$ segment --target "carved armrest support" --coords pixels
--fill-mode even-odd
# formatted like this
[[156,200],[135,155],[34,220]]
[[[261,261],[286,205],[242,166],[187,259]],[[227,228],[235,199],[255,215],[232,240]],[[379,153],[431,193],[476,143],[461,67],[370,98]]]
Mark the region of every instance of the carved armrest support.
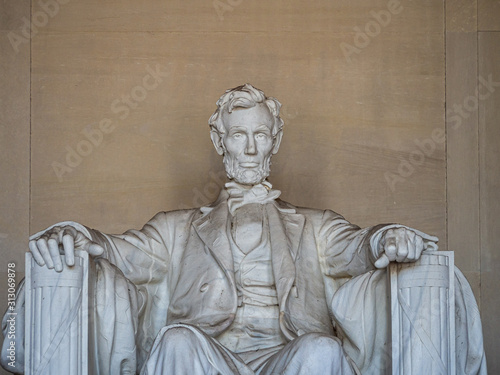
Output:
[[93,262],[89,261],[88,253],[83,251],[77,251],[75,255],[75,266],[69,267],[64,264],[62,272],[57,272],[44,266],[40,266],[35,262],[30,253],[26,253],[25,354],[25,374],[34,375],[55,375],[62,374],[87,375],[91,373],[89,367],[91,353],[89,353],[89,341],[92,341],[90,324],[93,319],[91,306],[93,298],[89,298],[92,294],[92,286],[89,281],[93,272]]
[[392,369],[392,375],[443,374],[455,374],[455,323],[454,276],[454,257],[452,251],[432,251],[423,253],[421,258],[416,263],[394,263],[389,266],[389,278],[391,298]]

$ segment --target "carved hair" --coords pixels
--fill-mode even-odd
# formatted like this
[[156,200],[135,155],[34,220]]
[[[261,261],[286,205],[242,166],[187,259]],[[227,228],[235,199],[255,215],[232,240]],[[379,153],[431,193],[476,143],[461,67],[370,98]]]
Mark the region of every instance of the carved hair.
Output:
[[225,134],[225,128],[222,119],[222,114],[226,107],[230,114],[234,108],[250,108],[259,103],[264,103],[269,109],[274,118],[274,124],[272,132],[274,137],[283,127],[284,122],[279,115],[281,104],[277,99],[270,97],[266,97],[262,91],[247,83],[247,84],[228,90],[222,95],[216,103],[218,107],[209,120],[209,125],[213,130],[217,130],[219,134]]

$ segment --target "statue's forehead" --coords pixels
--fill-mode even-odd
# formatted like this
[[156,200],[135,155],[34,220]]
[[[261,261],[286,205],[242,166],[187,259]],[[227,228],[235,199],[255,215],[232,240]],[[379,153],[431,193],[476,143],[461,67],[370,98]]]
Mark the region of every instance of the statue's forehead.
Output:
[[235,126],[248,127],[255,126],[264,125],[270,128],[273,127],[274,119],[269,109],[264,103],[259,103],[253,107],[247,108],[233,108],[232,112],[225,110],[222,116],[222,120],[226,128],[230,128]]

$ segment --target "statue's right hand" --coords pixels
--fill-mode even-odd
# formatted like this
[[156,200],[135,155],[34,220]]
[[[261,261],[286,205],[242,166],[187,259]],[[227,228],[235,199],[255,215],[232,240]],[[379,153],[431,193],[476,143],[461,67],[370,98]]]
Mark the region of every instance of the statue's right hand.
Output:
[[73,227],[69,226],[56,226],[46,231],[36,238],[29,241],[29,248],[36,262],[41,266],[47,265],[48,268],[54,268],[57,272],[61,272],[63,268],[61,255],[65,256],[66,263],[69,267],[74,265],[74,253],[75,249],[87,251],[92,256],[98,256],[103,254],[104,250],[102,246],[94,242],[84,234]]

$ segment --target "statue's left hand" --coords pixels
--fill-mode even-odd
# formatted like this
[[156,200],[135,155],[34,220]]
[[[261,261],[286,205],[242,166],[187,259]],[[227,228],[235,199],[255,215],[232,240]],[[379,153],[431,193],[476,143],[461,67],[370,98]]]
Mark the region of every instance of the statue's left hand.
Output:
[[388,266],[390,262],[394,261],[399,262],[413,262],[419,259],[426,247],[426,243],[422,237],[410,229],[406,228],[394,228],[386,230],[380,240],[379,256],[374,265],[378,268],[384,268]]

